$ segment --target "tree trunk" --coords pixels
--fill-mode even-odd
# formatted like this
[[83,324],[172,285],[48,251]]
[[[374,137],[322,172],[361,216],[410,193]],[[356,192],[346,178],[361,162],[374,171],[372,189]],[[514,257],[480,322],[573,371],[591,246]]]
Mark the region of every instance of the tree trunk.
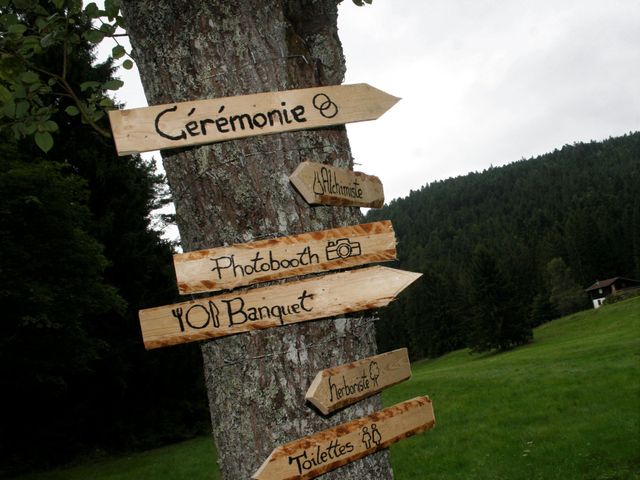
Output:
[[[340,84],[346,70],[337,31],[337,0],[162,0],[127,0],[122,8],[148,101],[153,104]],[[376,354],[374,327],[371,317],[364,316],[322,320],[232,336],[201,343],[212,423],[223,478],[236,480],[250,477],[276,446],[381,409],[377,396],[325,419],[304,402],[304,393],[318,370]],[[163,152],[163,161],[176,206],[177,221],[184,251],[215,247],[275,235],[286,235],[361,223],[359,209],[340,207],[309,207],[293,189],[287,178],[301,161],[308,160],[352,168],[352,160],[345,127],[339,127],[271,135]],[[391,479],[392,475],[386,450],[322,476],[328,479]]]

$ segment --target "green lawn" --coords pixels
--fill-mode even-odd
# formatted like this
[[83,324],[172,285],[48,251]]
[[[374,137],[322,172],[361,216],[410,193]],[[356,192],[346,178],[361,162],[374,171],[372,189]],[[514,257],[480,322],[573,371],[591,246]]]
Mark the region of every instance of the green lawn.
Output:
[[[640,297],[555,321],[536,329],[534,343],[507,353],[487,355],[471,355],[466,351],[455,352],[438,359],[413,364],[413,379],[384,392],[385,405],[389,405],[420,395],[428,394],[433,401],[437,422],[435,429],[401,442],[392,447],[392,458],[396,480],[447,479],[576,479],[613,480],[640,479]],[[217,480],[212,443],[207,437],[141,454],[44,474],[18,477],[22,480],[117,480],[162,479]]]
[[133,455],[89,463],[70,468],[62,469],[44,473],[16,477],[16,480],[164,480],[219,480],[219,476],[215,462],[215,452],[212,440],[208,436]]
[[410,382],[397,386],[385,393],[385,403],[390,404],[421,394],[428,394],[433,401],[437,424],[434,430],[392,446],[392,458],[397,480],[434,479],[640,479],[640,297],[625,302],[581,313],[546,324],[535,331],[535,343],[503,354],[472,356],[466,351],[455,352],[434,361],[419,362],[413,365],[414,375]]

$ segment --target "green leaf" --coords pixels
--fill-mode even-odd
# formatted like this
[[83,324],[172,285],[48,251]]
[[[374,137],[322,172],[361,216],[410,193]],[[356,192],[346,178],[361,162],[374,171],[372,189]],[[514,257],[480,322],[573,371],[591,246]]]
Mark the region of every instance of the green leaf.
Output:
[[123,62],[122,67],[127,70],[129,70],[133,68],[134,64],[132,60],[128,59]]
[[95,2],[90,2],[85,8],[85,14],[91,18],[98,18],[100,15],[100,10]]
[[30,84],[30,83],[34,83],[39,82],[39,77],[35,72],[31,71],[26,71],[22,73],[21,73],[19,77],[22,82]]
[[24,133],[26,135],[30,135],[34,134],[37,130],[38,124],[37,124],[33,122],[26,125],[25,124]]
[[26,25],[20,24],[13,24],[15,25],[10,25],[8,28],[8,32],[12,34],[16,34],[20,35],[24,33],[27,29]]
[[120,7],[120,0],[105,0],[105,4],[104,4],[107,15],[110,19],[114,18],[118,15]]
[[75,116],[79,114],[80,113],[78,108],[76,107],[77,106],[71,105],[67,107],[66,106],[65,112],[70,116]]
[[101,42],[104,38],[105,36],[104,32],[103,32],[96,30],[89,30],[83,34],[84,38],[88,41],[92,43],[97,43]]
[[24,10],[32,9],[38,4],[37,0],[13,0],[14,6],[19,9],[26,9]]
[[2,109],[3,114],[8,117],[11,118],[15,118],[15,114],[16,106],[12,98],[10,98],[4,105]]
[[81,91],[94,90],[100,87],[100,82],[92,81],[88,81],[81,83],[80,86]]
[[112,56],[114,59],[118,59],[122,57],[127,53],[125,49],[122,45],[118,45],[112,48]]
[[0,23],[1,23],[6,26],[14,25],[18,23],[18,18],[16,14],[10,14],[9,13],[2,15],[0,18]]
[[92,121],[96,122],[103,118],[105,114],[105,112],[101,110],[97,110],[91,114],[91,117]]
[[34,13],[38,15],[45,16],[49,15],[49,13],[42,5],[38,4],[34,7],[33,12]]
[[26,56],[30,56],[33,54],[37,54],[42,52],[42,47],[40,43],[40,36],[27,36],[22,38],[22,45],[19,50],[22,55]]
[[12,94],[4,85],[0,84],[0,99],[3,103],[8,101],[12,98]]
[[14,85],[14,93],[13,95],[15,99],[22,99],[26,98],[27,94],[24,85],[17,83],[15,84]]
[[58,10],[61,10],[64,6],[64,0],[51,0],[51,1]]
[[103,98],[99,103],[100,106],[103,107],[113,107],[114,105],[113,100],[109,98]]
[[48,132],[35,132],[35,141],[38,147],[46,154],[53,146],[54,142],[52,135]]
[[54,132],[58,130],[58,126],[57,123],[51,120],[45,120],[41,125],[43,131],[48,132]]
[[15,118],[18,119],[25,117],[28,113],[30,104],[25,100],[21,100],[15,104]]
[[68,9],[69,7],[69,12],[73,15],[80,13],[82,10],[82,0],[70,0],[69,2]]
[[114,79],[106,82],[102,85],[104,89],[109,90],[117,90],[123,86],[124,82],[120,80]]
[[109,36],[115,34],[116,28],[114,25],[109,24],[105,23],[100,26],[99,30],[105,34],[107,36]]

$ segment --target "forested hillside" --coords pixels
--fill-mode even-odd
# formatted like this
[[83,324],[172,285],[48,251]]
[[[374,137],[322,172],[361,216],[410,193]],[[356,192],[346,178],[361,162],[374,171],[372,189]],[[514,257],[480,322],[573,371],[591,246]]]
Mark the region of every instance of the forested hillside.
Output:
[[381,314],[378,330],[380,351],[409,344],[413,358],[438,355],[465,345],[477,350],[502,349],[531,340],[531,327],[562,314],[589,307],[584,289],[596,280],[617,276],[640,277],[640,133],[633,133],[622,137],[585,144],[576,144],[530,160],[522,160],[509,165],[429,184],[405,198],[393,201],[382,209],[368,211],[367,220],[391,219],[397,234],[400,267],[425,273],[423,278]]

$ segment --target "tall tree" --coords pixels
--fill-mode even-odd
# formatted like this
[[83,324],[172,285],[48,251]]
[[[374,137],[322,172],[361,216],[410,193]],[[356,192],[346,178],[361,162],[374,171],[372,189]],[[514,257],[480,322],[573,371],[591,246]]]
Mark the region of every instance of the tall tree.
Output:
[[82,443],[82,415],[76,408],[83,378],[90,374],[108,345],[92,334],[92,319],[110,312],[122,313],[125,304],[114,288],[105,281],[103,274],[107,264],[102,247],[91,234],[90,212],[86,205],[88,193],[82,178],[69,174],[69,167],[33,158],[27,160],[11,141],[5,138],[0,153],[0,308],[2,312],[2,335],[0,339],[0,388],[3,392],[3,411],[12,413],[4,417],[0,431],[0,450],[3,462],[21,463],[36,456],[46,461],[57,455],[66,457]]
[[480,245],[475,249],[470,268],[470,297],[472,312],[468,334],[468,346],[474,350],[480,352],[494,349],[499,350],[505,350],[529,342],[532,338],[532,331],[527,316],[523,315],[512,292],[512,286],[504,273],[500,270],[494,257],[485,246]]
[[555,310],[562,316],[587,308],[589,304],[587,295],[585,293],[583,288],[575,281],[573,273],[561,257],[556,257],[549,261],[546,267],[546,280],[549,293],[550,292],[548,300]]
[[[123,15],[149,103],[154,104],[337,84],[344,79],[345,65],[337,30],[337,5],[335,0],[277,0],[273,1],[173,0],[163,1],[131,0],[122,2]],[[325,419],[304,405],[304,392],[318,370],[376,353],[373,323],[364,317],[350,317],[306,323],[229,337],[203,343],[202,349],[212,422],[223,477],[229,479],[248,478],[277,445],[367,413],[381,406],[378,398],[371,399]],[[303,159],[352,168],[352,159],[344,127],[272,135],[163,153],[163,160],[176,205],[177,221],[184,249],[188,251],[275,235],[285,235],[357,223],[362,220],[357,209],[345,208],[309,207],[293,190],[286,178]],[[381,452],[329,474],[325,478],[355,479],[392,477],[386,452]]]
[[[89,122],[74,110],[76,102],[68,92],[80,92],[87,83],[94,85],[91,95],[97,104],[111,105],[105,86],[114,83],[112,61],[96,64],[92,46],[80,32],[93,32],[89,18],[68,2],[38,1],[0,2],[0,29],[9,23],[13,34],[0,39],[0,96],[17,95],[0,109],[0,247],[0,303],[4,336],[0,337],[0,385],[7,410],[15,413],[0,428],[0,458],[21,468],[63,461],[96,448],[114,450],[153,446],[202,433],[207,413],[199,351],[194,346],[149,354],[141,347],[137,311],[143,304],[171,302],[177,296],[171,262],[173,247],[150,224],[151,213],[162,201],[163,179],[154,173],[153,165],[137,156],[117,158],[111,141],[98,133],[108,131],[106,117],[96,116]],[[29,140],[15,138],[33,128],[52,137],[44,150]],[[67,26],[65,33],[76,37],[75,46],[62,53],[70,43],[59,37],[62,32],[49,30],[57,22]],[[34,72],[57,77],[43,96],[45,81]],[[22,60],[28,70],[15,77],[12,73]],[[41,48],[26,52],[25,45],[51,45],[46,52]],[[47,121],[37,112],[47,109]],[[35,32],[43,37],[34,43]],[[44,108],[44,98],[53,103]]]

